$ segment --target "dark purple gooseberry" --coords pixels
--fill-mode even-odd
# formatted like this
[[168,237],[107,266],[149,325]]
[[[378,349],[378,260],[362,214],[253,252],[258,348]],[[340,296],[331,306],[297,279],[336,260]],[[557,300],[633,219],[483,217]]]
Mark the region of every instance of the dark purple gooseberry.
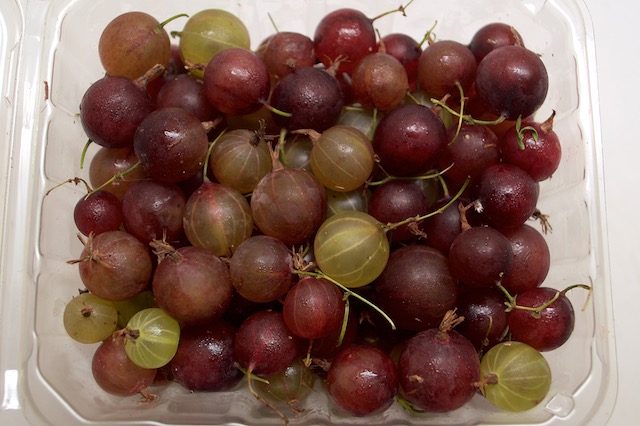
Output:
[[475,383],[479,380],[480,372],[480,361],[474,346],[463,336],[454,330],[448,329],[441,324],[440,328],[432,328],[421,332],[409,339],[400,354],[398,361],[399,379],[403,397],[416,408],[431,412],[449,412],[461,407],[469,401],[476,393]]
[[154,108],[151,98],[144,88],[135,81],[125,77],[105,76],[92,84],[86,91],[80,103],[80,120],[86,134],[91,141],[106,148],[120,148],[132,145],[137,128],[146,116],[152,112]]
[[340,85],[334,76],[324,70],[313,67],[305,67],[295,69],[279,81],[274,88],[271,97],[271,106],[283,112],[291,114],[290,118],[273,112],[272,116],[276,124],[289,130],[304,129],[312,129],[321,132],[336,124],[342,111],[343,102],[343,95]]
[[[426,196],[421,187],[411,180],[392,180],[375,188],[369,200],[368,207],[368,213],[382,223],[392,223],[399,222],[408,218],[425,215],[429,210],[429,204]],[[400,226],[390,231],[391,242],[401,242],[415,239],[419,233],[415,229],[416,224],[414,223]]]
[[199,81],[192,74],[182,73],[173,76],[166,81],[160,89],[157,95],[156,104],[157,109],[168,107],[178,107],[186,110],[195,116],[201,121],[211,121],[215,119],[220,115],[209,102],[206,96],[203,84]]
[[369,416],[384,411],[394,402],[398,387],[398,376],[395,365],[389,356],[378,348],[361,345],[352,345],[339,352],[337,356],[333,359],[327,377],[327,390],[332,400],[340,407],[348,413],[355,416]]
[[130,233],[144,243],[148,244],[155,239],[164,239],[168,242],[175,243],[183,237],[183,218],[186,199],[181,189],[174,183],[159,182],[148,179],[135,182],[125,193],[122,201],[123,223],[126,231]]
[[[513,340],[519,341],[533,347],[539,351],[550,351],[558,348],[566,342],[573,332],[575,323],[575,313],[571,302],[564,293],[550,287],[538,287],[519,294],[516,299],[516,306],[507,315],[510,332]],[[539,312],[518,308],[518,306],[528,308],[538,308],[553,300],[553,302]]]
[[495,229],[485,226],[470,227],[458,235],[451,245],[448,256],[451,273],[463,283],[472,287],[491,287],[510,271],[513,263],[513,253],[510,241],[501,233]]
[[471,178],[471,183],[475,183],[479,175],[489,166],[500,162],[500,152],[497,136],[486,126],[475,124],[463,124],[458,133],[456,125],[449,129],[448,133],[450,141],[439,161],[440,168],[444,169],[453,166],[445,172],[445,177],[459,185],[463,184],[467,178]]
[[235,386],[242,379],[243,374],[237,367],[237,362],[234,345],[236,329],[227,322],[220,320],[201,326],[187,326],[181,330],[178,348],[176,353],[168,365],[172,378],[177,382],[189,390],[210,392],[227,390]]
[[473,53],[478,63],[490,52],[500,47],[511,45],[517,45],[524,46],[521,36],[514,27],[502,22],[494,22],[486,25],[477,30],[473,36],[469,44],[469,48]]
[[351,345],[355,341],[358,330],[360,327],[358,318],[359,314],[355,310],[350,309],[344,334],[342,334],[342,327],[327,336],[315,339],[311,343],[311,348],[310,352],[313,357],[326,359],[333,358],[341,350]]
[[403,66],[407,74],[409,85],[411,90],[415,90],[417,86],[418,70],[418,64],[422,49],[419,43],[411,37],[402,33],[393,33],[387,35],[382,38],[380,45],[384,45],[384,49],[386,53],[396,58]]
[[437,162],[446,144],[446,129],[441,119],[428,107],[416,104],[402,104],[387,113],[380,121],[376,129],[372,143],[374,150],[379,157],[382,168],[391,175],[408,177],[422,175],[432,168]]
[[475,209],[480,212],[480,216],[483,222],[496,228],[508,228],[521,226],[534,212],[537,204],[539,192],[539,186],[527,172],[514,165],[504,163],[500,163],[487,167],[478,179],[478,184],[475,192],[476,196]]
[[179,182],[191,178],[202,168],[208,149],[208,137],[204,126],[194,115],[181,108],[170,107],[157,110],[148,115],[140,124],[135,132],[134,150],[142,166],[151,178],[166,182]]
[[547,276],[550,266],[550,251],[544,236],[536,229],[526,224],[524,224],[519,227],[502,230],[502,233],[508,238],[511,243],[514,256],[513,264],[510,272],[503,277],[501,283],[511,294],[516,295],[540,286]]
[[243,321],[236,334],[235,345],[236,355],[240,365],[245,368],[248,372],[263,376],[273,375],[285,370],[301,353],[303,346],[303,340],[295,336],[286,326],[281,312],[269,310],[262,310],[253,314]]
[[475,81],[475,87],[478,95],[490,108],[493,113],[500,116],[504,116],[507,120],[514,120],[520,117],[524,118],[530,116],[543,104],[548,92],[548,74],[544,64],[537,54],[521,46],[513,45],[498,48],[486,55],[478,65]]
[[500,151],[504,162],[516,165],[529,173],[536,182],[542,181],[549,178],[558,169],[562,154],[561,146],[557,133],[552,129],[555,112],[545,122],[541,123],[530,120],[523,120],[519,130],[515,126],[506,132],[500,142]]
[[78,201],[74,208],[74,221],[78,229],[83,235],[87,236],[91,233],[97,235],[107,231],[119,230],[123,222],[122,205],[117,196],[110,192],[105,190],[99,190],[90,193],[88,197],[84,194]]
[[446,257],[435,249],[424,245],[416,244],[399,248],[391,252],[386,267],[378,278],[374,282],[374,286],[376,303],[393,319],[399,329],[418,331],[437,326],[447,311],[454,308],[458,297],[458,286],[449,269]]
[[507,333],[508,328],[507,317],[505,310],[505,296],[495,288],[475,288],[461,294],[458,300],[456,313],[465,319],[456,327],[456,331],[466,337],[474,346],[480,352],[485,352],[499,342],[503,340]]
[[[454,203],[439,214],[427,218],[423,223],[421,228],[425,231],[427,235],[426,240],[428,245],[435,248],[444,254],[448,255],[451,244],[462,231],[460,213],[458,204]],[[449,196],[435,202],[435,204],[431,207],[435,210],[444,207],[450,200]]]

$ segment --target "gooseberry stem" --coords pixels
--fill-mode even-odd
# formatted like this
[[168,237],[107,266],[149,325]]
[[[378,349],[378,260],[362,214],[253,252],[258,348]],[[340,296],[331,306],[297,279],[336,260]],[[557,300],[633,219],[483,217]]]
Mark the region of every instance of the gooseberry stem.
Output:
[[444,169],[440,171],[435,172],[420,176],[412,176],[408,177],[398,176],[388,176],[381,180],[367,183],[367,186],[378,186],[394,180],[422,180],[438,178],[452,168],[453,164]]
[[464,113],[465,102],[464,91],[461,84],[456,80],[456,86],[458,89],[460,97],[460,111],[458,117],[458,122],[455,134],[449,143],[450,145],[455,141],[459,134],[462,126]]
[[266,384],[270,384],[270,382],[266,379],[259,376],[258,376],[239,365],[237,365],[237,367],[245,376],[250,377],[254,380],[259,381]]
[[264,100],[259,101],[265,108],[271,112],[284,117],[292,117],[293,113],[283,111],[276,108],[271,105]]
[[76,185],[80,183],[84,183],[85,186],[88,194],[94,192],[89,185],[84,179],[78,177],[74,177],[66,180],[56,185],[48,190],[45,194],[45,196],[46,196],[55,189],[68,183],[75,183]]
[[353,292],[347,287],[332,278],[321,272],[295,270],[294,272],[299,275],[311,276],[312,277],[325,279],[331,282],[338,287],[344,292],[346,297],[352,296],[356,298],[369,306],[379,313],[391,326],[392,330],[396,330],[395,324],[393,321],[385,312],[372,302],[357,293]]
[[[447,199],[450,195],[449,191],[448,186],[445,180],[442,176],[442,174],[438,174],[437,178],[440,183],[443,190],[443,196]],[[451,167],[454,165],[450,166]],[[444,169],[447,170],[449,169]]]
[[515,125],[517,136],[517,142],[520,150],[525,150],[524,139],[524,131],[531,131],[534,141],[537,142],[539,137],[537,130],[532,126],[526,126],[522,128],[522,116],[520,115],[517,119]]
[[462,115],[457,111],[454,110],[443,102],[434,98],[431,98],[431,102],[436,105],[444,109],[451,114],[457,117],[461,117],[465,121],[472,124],[487,125],[496,125],[501,123],[506,120],[506,116],[501,116],[494,120],[489,121],[485,120],[479,120],[475,119],[470,115]]
[[170,22],[178,18],[183,17],[189,17],[189,15],[185,13],[180,13],[182,14],[175,15],[163,21],[159,24],[160,27],[164,27],[166,25]]
[[271,13],[267,13],[269,19],[276,33],[278,33],[280,32],[275,22]]
[[411,101],[418,105],[421,105],[420,99],[419,101],[409,90],[406,95]]
[[348,326],[350,310],[350,305],[348,297],[348,296],[345,292],[344,300],[345,304],[343,320],[340,332],[336,346],[337,347],[341,346]]
[[369,140],[373,140],[373,139],[378,122],[378,109],[374,108],[372,112],[372,120],[370,129],[367,136],[368,136]]
[[406,219],[402,221],[391,224],[384,225],[385,232],[392,230],[406,224],[414,222],[419,222],[443,212],[453,204],[464,192],[470,181],[470,178],[467,178],[466,180],[454,197],[453,197],[444,205],[438,209],[424,215],[420,216],[411,217]]
[[[93,192],[95,192],[104,188],[118,179],[121,179],[128,174],[132,172],[138,167],[142,164],[138,161],[133,165],[125,171],[114,174],[111,178],[106,181],[101,185],[99,187],[95,188]],[[92,194],[90,193],[85,196],[85,200]]]
[[263,379],[258,376],[254,375],[251,371],[245,370],[241,367],[237,367],[246,375],[247,379],[247,385],[250,392],[254,397],[263,403],[267,407],[277,413],[282,420],[285,425],[289,424],[288,418],[276,407],[272,403],[261,397],[255,389],[253,385],[252,380],[256,380],[266,382],[264,383],[269,384],[267,380]]
[[280,132],[279,137],[277,144],[277,151],[279,151],[279,154],[282,160],[281,159],[282,164],[286,164],[287,162],[286,157],[286,153],[284,149],[286,141],[286,136],[288,132],[286,128],[282,128]]
[[415,0],[411,0],[405,5],[401,5],[396,9],[381,13],[370,20],[373,22],[387,15],[389,15],[397,12],[401,12],[403,16],[406,16],[406,8]]
[[508,301],[504,303],[507,305],[506,313],[514,309],[519,309],[523,310],[530,311],[533,316],[539,316],[541,312],[555,302],[558,298],[562,292],[558,290],[553,297],[549,300],[543,304],[537,307],[530,307],[517,305],[516,300],[500,282],[497,282],[496,285],[505,295]]
[[569,286],[560,292],[564,295],[569,291],[575,288],[582,288],[588,290],[588,295],[582,308],[583,312],[586,309],[591,297],[592,293],[592,287],[584,284],[576,284]]
[[592,289],[592,287],[585,284],[577,283],[579,284],[574,284],[569,286],[563,290],[562,289],[561,293],[566,295],[567,292],[575,288],[582,288],[586,290],[591,291]]
[[420,41],[419,46],[422,47],[422,45],[426,42],[430,42],[433,40],[431,36],[432,36],[434,30],[438,23],[438,22],[439,21],[435,20],[433,25],[425,34],[422,40]]
[[80,169],[83,169],[84,165],[85,158],[89,147],[93,141],[90,139],[88,139],[83,148],[82,153],[81,151],[80,165]]

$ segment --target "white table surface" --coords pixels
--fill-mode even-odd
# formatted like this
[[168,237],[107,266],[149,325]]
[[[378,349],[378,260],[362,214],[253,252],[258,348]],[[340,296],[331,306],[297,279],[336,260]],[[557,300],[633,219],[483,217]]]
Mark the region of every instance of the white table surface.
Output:
[[618,375],[617,403],[607,424],[613,426],[637,424],[638,402],[638,381],[640,377],[640,340],[637,328],[637,314],[640,310],[640,250],[638,243],[640,239],[640,226],[634,222],[638,217],[640,202],[635,184],[640,178],[637,174],[640,169],[640,142],[635,134],[640,110],[634,102],[640,102],[640,84],[637,79],[640,68],[640,59],[637,46],[637,29],[640,18],[640,3],[633,0],[619,0],[615,3],[607,0],[584,0],[590,11],[595,33],[605,174],[605,182],[611,278],[613,298]]
[[636,424],[639,401],[637,381],[640,376],[640,342],[637,329],[637,315],[640,298],[640,249],[637,242],[640,237],[640,226],[632,222],[640,204],[639,193],[635,184],[638,180],[636,159],[640,158],[640,145],[632,135],[634,116],[640,113],[640,109],[635,103],[640,97],[640,87],[636,81],[640,63],[636,45],[638,18],[640,18],[640,3],[632,0],[621,0],[614,3],[603,0],[585,0],[593,21],[596,46],[604,159],[606,200],[610,262],[618,372],[618,390],[617,401],[608,424],[612,426]]

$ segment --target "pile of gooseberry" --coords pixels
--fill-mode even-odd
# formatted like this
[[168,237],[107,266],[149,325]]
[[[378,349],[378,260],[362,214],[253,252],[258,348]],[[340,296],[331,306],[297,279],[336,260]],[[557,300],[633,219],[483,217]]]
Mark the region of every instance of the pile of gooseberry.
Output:
[[[543,121],[533,117],[545,101],[550,80],[542,58],[529,49],[515,27],[497,21],[478,29],[470,41],[438,40],[430,29],[420,42],[403,33],[377,34],[374,24],[388,13],[372,18],[355,9],[341,8],[324,15],[312,35],[277,30],[252,51],[247,26],[227,10],[209,9],[160,22],[144,12],[128,12],[114,18],[102,31],[98,52],[106,74],[87,88],[80,102],[80,121],[90,143],[100,146],[90,160],[88,177],[69,179],[87,186],[72,215],[84,250],[68,262],[78,268],[83,289],[68,301],[63,318],[66,331],[76,342],[99,344],[92,361],[93,376],[100,387],[112,395],[157,398],[151,390],[161,377],[195,392],[224,392],[243,386],[287,423],[315,386],[326,390],[335,408],[346,416],[369,416],[383,412],[396,402],[413,414],[450,412],[464,406],[478,393],[500,409],[517,412],[534,408],[548,397],[552,376],[543,352],[558,349],[571,335],[576,317],[566,292],[543,285],[551,264],[544,234],[550,226],[537,206],[541,181],[550,178],[560,164],[561,146],[551,116]],[[182,30],[169,35],[164,27],[168,21],[184,19]],[[529,221],[541,220],[541,231]],[[395,13],[410,13],[405,5]]]

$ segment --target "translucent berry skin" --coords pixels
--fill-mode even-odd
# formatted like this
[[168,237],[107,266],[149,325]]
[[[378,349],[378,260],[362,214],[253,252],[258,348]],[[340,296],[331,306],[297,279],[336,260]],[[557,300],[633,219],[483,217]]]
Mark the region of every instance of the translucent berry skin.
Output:
[[540,352],[528,345],[515,341],[506,341],[498,344],[488,351],[482,359],[481,364],[481,377],[485,380],[489,379],[489,383],[481,389],[482,393],[488,401],[503,410],[513,412],[520,412],[532,409],[543,401],[549,393],[552,380],[552,371],[546,359]]
[[122,14],[113,19],[104,29],[99,40],[98,51],[101,62],[106,72],[110,75],[127,77],[133,79],[140,77],[147,71],[157,64],[165,65],[169,62],[171,55],[171,44],[169,36],[160,23],[152,16],[146,13],[137,11],[131,11]]
[[396,368],[389,356],[379,349],[373,347],[360,345],[352,345],[338,353],[333,360],[327,376],[328,393],[334,402],[349,413],[356,416],[363,416],[372,415],[384,411],[393,403],[398,387],[398,378]]

